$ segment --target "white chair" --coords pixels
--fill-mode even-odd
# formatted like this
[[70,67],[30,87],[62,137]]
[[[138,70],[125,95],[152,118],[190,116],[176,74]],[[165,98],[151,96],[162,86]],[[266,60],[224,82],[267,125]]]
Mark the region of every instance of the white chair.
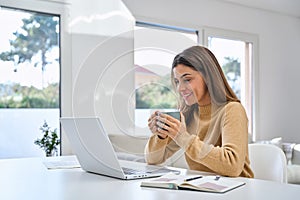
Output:
[[268,180],[275,181],[283,183],[287,183],[287,167],[286,158],[284,152],[278,147],[272,144],[268,144],[252,143],[253,144],[249,144],[249,153],[250,165],[254,173],[254,178]]

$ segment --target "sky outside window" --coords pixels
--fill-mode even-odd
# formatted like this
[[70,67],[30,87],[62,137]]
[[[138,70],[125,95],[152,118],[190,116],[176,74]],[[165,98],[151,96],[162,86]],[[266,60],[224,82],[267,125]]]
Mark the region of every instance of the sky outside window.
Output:
[[[42,89],[43,82],[42,77],[42,72],[40,67],[33,67],[29,62],[21,63],[16,73],[14,69],[16,68],[13,62],[4,62],[0,60],[0,83],[6,84],[13,83],[18,83],[23,86],[33,86],[39,89]],[[27,12],[12,10],[1,8],[0,11],[0,26],[6,28],[2,28],[0,32],[0,53],[6,51],[10,51],[10,45],[9,40],[14,38],[13,32],[21,29],[19,28],[23,25],[22,20],[24,18],[29,18],[31,14]],[[46,68],[44,72],[44,83],[48,84],[51,83],[55,83],[59,82],[59,67],[57,67],[58,63],[53,62],[53,66],[49,65]],[[51,53],[47,55],[51,60],[59,55],[59,48],[54,48]],[[35,57],[32,59],[40,59]]]

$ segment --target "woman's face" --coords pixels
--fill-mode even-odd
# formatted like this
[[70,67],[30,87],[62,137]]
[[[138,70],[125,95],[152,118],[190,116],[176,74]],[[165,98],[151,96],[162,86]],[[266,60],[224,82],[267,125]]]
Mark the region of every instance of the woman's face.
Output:
[[196,103],[197,103],[201,106],[207,105],[211,103],[211,101],[207,86],[200,72],[196,71],[193,69],[187,66],[182,64],[178,64],[173,70],[174,75],[174,79],[178,93],[181,95],[184,100],[186,104],[190,106]]

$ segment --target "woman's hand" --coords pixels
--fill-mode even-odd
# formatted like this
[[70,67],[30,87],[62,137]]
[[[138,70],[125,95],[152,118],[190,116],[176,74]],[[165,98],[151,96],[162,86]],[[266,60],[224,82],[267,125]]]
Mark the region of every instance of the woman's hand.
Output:
[[182,113],[180,113],[181,117],[181,121],[180,121],[173,117],[167,114],[162,113],[158,113],[158,115],[153,118],[156,118],[156,131],[157,131],[159,135],[166,135],[170,137],[174,140],[175,140],[178,135],[179,134],[185,132],[186,132],[186,128],[185,121],[184,117]]
[[161,138],[159,139],[164,139],[169,135],[162,133],[161,134],[158,130],[160,127],[157,125],[159,113],[161,112],[157,111],[155,112],[149,117],[148,122],[148,126],[150,130],[154,135],[157,135]]

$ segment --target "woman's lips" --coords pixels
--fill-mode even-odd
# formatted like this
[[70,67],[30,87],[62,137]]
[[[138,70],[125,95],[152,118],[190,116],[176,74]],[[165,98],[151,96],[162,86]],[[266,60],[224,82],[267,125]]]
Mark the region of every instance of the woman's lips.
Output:
[[183,94],[184,93],[181,94],[182,96],[185,100],[189,98],[191,96],[192,96],[193,93],[185,93]]

